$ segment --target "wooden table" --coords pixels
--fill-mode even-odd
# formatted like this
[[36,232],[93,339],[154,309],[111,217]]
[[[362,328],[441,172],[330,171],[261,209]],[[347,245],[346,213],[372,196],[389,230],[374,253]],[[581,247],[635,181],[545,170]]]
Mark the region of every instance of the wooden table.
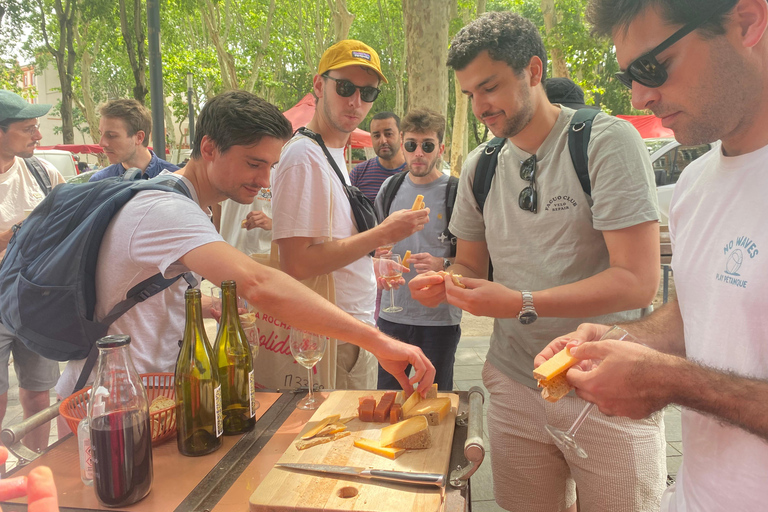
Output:
[[[102,510],[120,510],[146,512],[247,512],[251,495],[311,417],[314,412],[296,409],[296,404],[307,392],[257,392],[257,398],[260,402],[255,429],[240,436],[225,436],[222,448],[209,455],[201,457],[185,457],[179,453],[174,439],[153,448],[154,479],[150,495],[132,506],[116,509],[106,509],[99,505],[92,487],[85,486],[80,479],[76,437],[70,435],[52,445],[38,459],[26,466],[9,471],[7,477],[25,475],[34,467],[44,464],[53,470],[59,497],[60,510],[68,512]],[[463,491],[446,486],[446,512],[471,510],[469,485]],[[468,427],[456,425],[451,454],[450,468],[466,464],[463,449]],[[3,512],[26,511],[27,507],[24,499],[1,503]],[[459,411],[467,411],[467,392],[456,392],[459,396]]]

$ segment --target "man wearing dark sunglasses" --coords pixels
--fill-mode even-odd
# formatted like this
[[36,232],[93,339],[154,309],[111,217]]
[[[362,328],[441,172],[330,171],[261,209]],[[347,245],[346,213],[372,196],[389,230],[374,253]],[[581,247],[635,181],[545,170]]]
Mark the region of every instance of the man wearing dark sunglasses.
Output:
[[[372,258],[368,255],[378,247],[401,240],[423,227],[428,221],[428,211],[398,211],[380,224],[368,230],[359,229],[344,185],[351,185],[343,153],[350,135],[367,115],[379,93],[379,84],[387,81],[381,70],[378,54],[366,44],[353,40],[344,40],[330,47],[320,59],[318,71],[313,80],[313,92],[317,99],[316,110],[307,128],[321,137],[323,148],[317,139],[298,133],[285,146],[272,180],[273,240],[279,245],[281,269],[300,280],[331,273],[335,284],[336,305],[362,322],[373,325],[377,283]],[[377,364],[371,353],[340,340],[337,352],[335,389],[372,389],[376,388]]]
[[[662,496],[662,512],[699,512],[765,510],[768,497],[768,352],[765,347],[768,330],[768,267],[765,263],[768,174],[768,7],[766,0],[592,0],[588,13],[597,33],[612,36],[623,77],[631,79],[633,107],[652,110],[684,145],[722,142],[687,168],[677,183],[670,209],[669,227],[674,249],[673,266],[677,296],[651,316],[625,327],[644,345],[625,346],[611,342],[579,343],[599,339],[608,326],[586,323],[567,336],[576,339],[571,354],[581,359],[602,359],[599,373],[569,371],[567,377],[579,394],[610,415],[641,418],[674,403],[682,407],[682,462],[675,484]],[[566,343],[556,340],[536,358],[540,363]]]
[[[415,270],[404,275],[406,280],[429,271],[445,270],[453,263],[452,250],[456,238],[446,235],[448,223],[448,203],[452,197],[455,201],[456,181],[442,173],[441,167],[444,144],[445,118],[437,112],[427,109],[416,109],[409,112],[402,120],[403,147],[407,166],[406,174],[392,177],[384,182],[375,202],[377,214],[383,220],[391,212],[410,208],[418,195],[423,196],[423,201],[433,211],[433,219],[424,229],[395,244],[391,252],[404,256],[407,250],[411,252],[410,259],[402,264]],[[460,325],[462,313],[460,309],[446,303],[434,308],[427,308],[413,299],[406,287],[394,291],[396,305],[403,307],[401,312],[381,311],[376,324],[382,332],[412,345],[419,346],[436,368],[435,381],[441,391],[451,391],[453,387],[453,369],[456,351],[461,335]],[[380,366],[378,377],[378,389],[400,389],[397,381]]]
[[[576,487],[582,510],[641,512],[656,510],[664,487],[665,443],[660,414],[638,423],[601,416],[584,421],[578,438],[590,458],[582,459],[561,451],[543,428],[547,423],[567,430],[586,403],[572,394],[553,404],[542,399],[533,374],[534,356],[556,336],[574,329],[588,317],[613,322],[641,318],[654,298],[660,277],[658,216],[654,183],[648,153],[636,130],[630,124],[599,112],[592,122],[588,150],[589,196],[582,186],[569,150],[569,130],[575,110],[549,102],[543,85],[548,57],[537,28],[528,20],[507,11],[486,14],[464,28],[453,39],[448,58],[463,92],[470,97],[474,114],[497,136],[506,139],[498,154],[497,166],[482,209],[473,189],[481,156],[489,148],[485,143],[469,155],[463,169],[450,229],[458,238],[455,272],[463,275],[464,290],[438,275],[419,275],[408,284],[414,297],[429,306],[446,301],[471,313],[496,318],[482,378],[491,395],[488,416],[496,503],[510,511],[576,510]],[[488,281],[489,255],[493,265],[493,282]]]

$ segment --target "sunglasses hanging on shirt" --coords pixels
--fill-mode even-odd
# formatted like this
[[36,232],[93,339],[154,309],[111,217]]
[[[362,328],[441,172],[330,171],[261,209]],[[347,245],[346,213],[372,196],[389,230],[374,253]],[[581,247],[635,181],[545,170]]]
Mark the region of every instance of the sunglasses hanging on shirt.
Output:
[[[434,142],[429,141],[425,141],[421,143],[421,148],[423,152],[428,154],[433,152],[436,146]],[[415,152],[419,144],[414,141],[410,140],[404,142],[403,146],[406,151],[410,153]]]
[[537,213],[537,195],[535,179],[536,165],[536,156],[535,154],[521,163],[520,172],[520,178],[530,183],[530,185],[523,189],[520,194],[518,200],[519,207],[523,210],[529,211],[533,213]]
[[339,96],[347,98],[352,96],[358,88],[360,91],[360,97],[362,101],[369,103],[375,101],[381,91],[378,88],[370,86],[358,86],[346,79],[338,79],[325,74],[324,73],[323,77],[334,81],[336,86],[336,92]]

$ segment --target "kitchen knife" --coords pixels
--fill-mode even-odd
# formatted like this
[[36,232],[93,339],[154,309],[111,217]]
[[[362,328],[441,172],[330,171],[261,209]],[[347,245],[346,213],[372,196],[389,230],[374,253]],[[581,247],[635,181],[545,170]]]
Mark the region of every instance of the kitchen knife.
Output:
[[313,472],[325,473],[357,477],[409,484],[443,486],[445,482],[445,475],[432,473],[420,473],[389,470],[368,469],[359,467],[301,463],[277,463],[276,466]]

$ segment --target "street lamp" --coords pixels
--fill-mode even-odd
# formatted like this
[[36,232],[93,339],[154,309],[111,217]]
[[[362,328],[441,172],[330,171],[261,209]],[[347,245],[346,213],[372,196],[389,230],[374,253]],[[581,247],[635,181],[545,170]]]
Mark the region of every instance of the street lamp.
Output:
[[188,117],[189,146],[191,150],[193,145],[194,139],[194,129],[195,125],[194,116],[193,91],[193,76],[191,72],[188,72],[186,76],[187,76],[187,96],[189,112]]

